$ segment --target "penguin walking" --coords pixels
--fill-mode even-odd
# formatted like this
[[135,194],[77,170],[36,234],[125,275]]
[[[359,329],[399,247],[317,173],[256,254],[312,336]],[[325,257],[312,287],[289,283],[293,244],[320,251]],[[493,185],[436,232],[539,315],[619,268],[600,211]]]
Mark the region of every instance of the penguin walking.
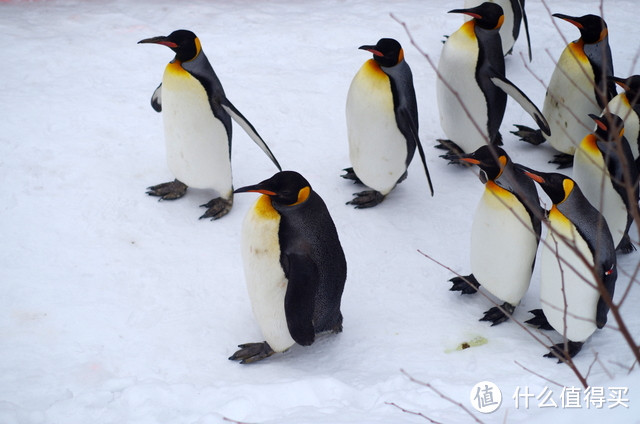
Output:
[[610,47],[608,41],[608,31],[606,23],[601,17],[592,14],[576,17],[560,14],[553,14],[553,16],[575,25],[580,31],[580,38],[568,44],[559,58],[549,83],[543,106],[543,113],[550,126],[550,134],[545,134],[522,125],[515,125],[519,129],[514,134],[520,136],[522,140],[535,145],[548,141],[553,148],[559,152],[550,163],[559,164],[558,168],[566,168],[572,166],[573,161],[572,156],[582,139],[591,132],[593,122],[589,119],[589,114],[599,114],[610,100],[616,95],[615,84],[613,80],[613,65]]
[[[531,47],[528,26],[528,22],[525,10],[525,0],[488,0],[489,2],[497,4],[502,7],[504,15],[504,22],[500,28],[499,33],[501,38],[503,54],[506,56],[512,53],[513,47],[520,34],[521,26],[523,23],[527,40],[529,62],[532,58]],[[484,1],[480,0],[465,0],[463,8],[468,9],[479,5]],[[471,18],[465,18],[466,21]]]
[[573,167],[573,179],[581,188],[583,193],[593,206],[600,210],[610,229],[616,250],[623,253],[629,253],[635,250],[628,233],[630,227],[633,220],[633,209],[637,210],[639,197],[637,184],[638,176],[638,171],[635,165],[633,154],[627,140],[624,136],[624,128],[622,119],[618,116],[605,112],[604,116],[589,115],[597,123],[595,132],[586,136],[580,144],[575,153]]
[[640,172],[640,75],[634,75],[625,79],[616,77],[613,78],[616,84],[623,88],[623,92],[618,94],[610,101],[605,110],[622,118],[624,122],[625,135],[632,151],[638,172]]
[[439,139],[436,147],[450,151],[443,158],[456,163],[457,155],[476,151],[479,147],[486,144],[501,145],[502,139],[499,129],[503,119],[508,95],[518,102],[533,118],[542,131],[548,132],[548,126],[542,114],[526,95],[505,77],[505,63],[499,31],[504,21],[503,9],[497,4],[486,2],[479,6],[467,9],[456,9],[448,12],[465,14],[474,18],[465,23],[445,41],[438,65],[437,97],[441,126],[448,139]]
[[347,265],[334,223],[322,199],[311,187],[305,178],[293,171],[283,171],[260,183],[236,189],[235,193],[254,192],[262,194],[245,217],[242,234],[242,251],[246,281],[253,312],[264,337],[265,342],[242,344],[237,352],[229,358],[244,363],[254,362],[288,349],[296,343],[307,347],[313,343],[317,334],[325,332],[338,333],[342,331],[342,318],[340,304],[346,277]]
[[476,209],[471,234],[471,264],[472,274],[465,277],[455,277],[450,280],[453,284],[450,290],[468,294],[475,293],[481,284],[488,292],[505,302],[499,307],[494,307],[485,312],[481,321],[490,321],[494,326],[507,320],[528,289],[535,262],[536,253],[541,233],[541,218],[544,212],[540,206],[535,185],[520,169],[516,168],[506,152],[498,147],[485,145],[478,148],[475,152],[461,156],[460,160],[480,167],[480,179],[485,185],[485,191]]
[[417,147],[422,160],[432,197],[434,192],[423,149],[418,136],[418,110],[411,69],[404,58],[404,52],[399,42],[393,39],[383,38],[374,45],[364,45],[358,48],[373,53],[373,58],[365,62],[353,79],[348,92],[346,107],[346,117],[349,145],[349,154],[352,167],[345,169],[346,173],[342,177],[363,184],[372,189],[355,194],[354,199],[346,203],[359,208],[366,208],[376,206],[402,181],[407,177],[407,170]]
[[[540,294],[542,310],[532,311],[536,317],[526,322],[536,325],[549,326],[565,337],[568,357],[573,357],[580,351],[584,343],[594,332],[597,328],[602,328],[606,324],[609,307],[602,297],[603,292],[613,298],[617,273],[615,251],[610,231],[600,212],[588,201],[573,179],[558,173],[545,173],[532,170],[519,165],[529,177],[538,183],[551,200],[553,204],[548,214],[547,225],[549,229],[543,245],[540,261],[541,274],[540,281]],[[551,352],[544,356],[553,358],[565,358],[565,343],[560,343],[551,347]]]
[[153,94],[151,101],[152,107],[158,112],[163,112],[163,117],[168,166],[175,177],[175,181],[149,187],[147,194],[166,200],[178,199],[185,194],[188,187],[214,190],[220,195],[202,206],[208,209],[200,218],[218,219],[230,212],[233,202],[231,163],[232,117],[261,148],[280,170],[280,165],[266,144],[249,121],[240,113],[226,97],[222,86],[210,63],[202,50],[200,40],[192,31],[178,29],[167,36],[160,36],[142,40],[137,43],[152,43],[167,46],[176,53],[174,59],[166,66],[162,81]]

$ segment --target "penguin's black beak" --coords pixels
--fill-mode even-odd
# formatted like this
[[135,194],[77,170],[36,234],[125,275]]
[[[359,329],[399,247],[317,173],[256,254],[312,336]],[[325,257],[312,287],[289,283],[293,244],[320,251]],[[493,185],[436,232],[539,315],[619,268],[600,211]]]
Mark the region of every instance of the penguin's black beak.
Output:
[[619,86],[624,90],[627,91],[629,90],[629,85],[627,84],[627,80],[626,78],[612,77],[610,78]]
[[174,42],[170,41],[167,36],[156,36],[158,37],[147,38],[149,39],[144,39],[139,41],[138,44],[143,44],[147,43],[158,44],[164,45],[171,48],[175,48],[179,46]]
[[532,169],[520,164],[514,164],[515,167],[523,171],[525,175],[536,182],[540,184],[544,184],[545,180],[542,176],[538,174],[538,172]]
[[262,183],[257,183],[259,184],[242,187],[235,190],[234,189],[234,193],[255,192],[271,196],[275,196],[277,193],[273,192],[272,190],[268,190]]
[[557,13],[551,16],[556,17],[564,20],[576,26],[577,28],[582,29],[584,28],[583,24],[578,20],[581,18]]
[[476,165],[480,165],[481,163],[481,161],[475,158],[473,153],[469,154],[460,155],[459,158],[459,159],[465,162]]
[[471,8],[473,9],[456,9],[448,11],[447,13],[454,13],[465,14],[470,16],[476,19],[482,19],[482,16],[476,12],[475,8]]
[[382,57],[385,55],[378,50],[376,45],[364,45],[357,48],[360,49],[365,50],[370,52],[376,56]]

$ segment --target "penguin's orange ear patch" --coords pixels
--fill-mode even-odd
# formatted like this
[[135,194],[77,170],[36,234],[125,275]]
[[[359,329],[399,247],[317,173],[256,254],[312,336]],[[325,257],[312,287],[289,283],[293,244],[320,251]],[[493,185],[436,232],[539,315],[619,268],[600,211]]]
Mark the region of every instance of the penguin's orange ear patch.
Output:
[[296,202],[290,206],[292,206],[297,205],[307,200],[310,194],[310,190],[311,190],[309,186],[306,186],[301,189],[298,194],[298,198]]

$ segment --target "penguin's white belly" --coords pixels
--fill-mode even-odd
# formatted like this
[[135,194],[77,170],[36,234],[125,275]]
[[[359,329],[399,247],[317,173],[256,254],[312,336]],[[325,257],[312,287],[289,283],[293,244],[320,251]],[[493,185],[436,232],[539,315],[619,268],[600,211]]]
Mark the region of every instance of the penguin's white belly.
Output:
[[583,138],[592,131],[594,124],[588,114],[597,114],[601,112],[594,94],[595,78],[591,66],[583,52],[571,42],[561,54],[549,84],[543,107],[543,114],[548,122],[551,133],[550,137],[543,133],[553,148],[561,152],[572,155]]
[[246,216],[243,224],[242,239],[242,253],[246,283],[254,315],[264,337],[274,351],[281,352],[292,346],[295,342],[289,333],[284,306],[287,287],[287,280],[280,263],[280,248],[278,235],[280,216],[271,206],[270,199],[263,195],[258,200]]
[[622,238],[626,229],[627,219],[627,209],[622,198],[617,192],[614,187],[602,156],[599,151],[588,154],[585,149],[585,143],[582,143],[575,153],[573,172],[574,179],[582,191],[585,196],[593,206],[601,212],[604,217],[611,232],[612,238],[615,246],[617,246]]
[[624,122],[624,134],[628,141],[635,159],[637,159],[640,155],[638,143],[638,138],[640,131],[640,118],[630,106],[628,99],[624,93],[621,93],[614,97],[610,102],[608,106],[610,112],[620,117]]
[[175,177],[190,187],[199,188],[214,189],[224,196],[230,195],[232,185],[228,138],[224,124],[214,116],[208,101],[208,96],[201,83],[178,65],[172,63],[167,66],[164,74],[162,88],[162,103],[168,166]]
[[395,117],[394,105],[389,78],[382,71],[374,61],[370,60],[363,65],[352,81],[348,94],[346,108],[346,116],[348,132],[350,161],[356,174],[363,183],[385,195],[389,193],[406,170],[407,148],[407,143],[406,139],[399,129]]
[[[488,136],[488,113],[486,99],[475,78],[475,73],[479,52],[476,38],[473,32],[472,22],[468,22],[460,29],[451,35],[444,45],[438,66],[439,76],[437,80],[436,90],[441,126],[447,137],[468,153],[472,152],[483,145],[487,144]],[[457,98],[443,82],[440,77],[444,78],[451,87],[459,94]],[[473,121],[468,118],[467,112],[471,115]],[[480,133],[473,122],[481,129]]]
[[530,224],[531,220],[526,210],[514,195],[490,182],[491,187],[487,187],[481,199],[475,214],[471,235],[471,266],[472,272],[480,284],[496,297],[513,305],[517,305],[528,289],[531,277],[533,263],[537,248],[536,238]]
[[[595,282],[592,273],[593,256],[586,243],[577,233],[576,228],[564,218],[558,223],[550,216],[552,227],[558,231],[559,237],[550,232],[547,237],[541,253],[541,269],[540,294],[543,311],[548,321],[555,330],[561,334],[565,334],[569,340],[583,342],[596,330],[595,320],[599,295],[595,287]],[[590,265],[585,265],[580,256],[573,250],[577,248],[579,253],[586,258]],[[570,241],[569,245],[562,241],[561,236],[567,237]]]

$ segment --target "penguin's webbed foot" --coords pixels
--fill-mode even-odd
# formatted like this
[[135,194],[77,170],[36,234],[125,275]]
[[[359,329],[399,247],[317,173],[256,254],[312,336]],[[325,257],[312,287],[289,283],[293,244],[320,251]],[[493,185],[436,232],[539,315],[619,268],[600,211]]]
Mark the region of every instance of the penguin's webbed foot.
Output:
[[452,284],[452,287],[448,290],[453,291],[459,291],[463,294],[475,294],[480,286],[480,283],[478,282],[473,274],[463,277],[461,276],[452,278],[449,280]]
[[631,240],[628,234],[625,234],[619,243],[615,251],[624,254],[628,254],[636,250],[636,249]]
[[174,181],[160,184],[146,188],[149,190],[145,193],[151,196],[156,196],[161,198],[158,200],[174,200],[183,197],[187,190],[188,186],[176,179]]
[[492,323],[491,326],[494,326],[508,320],[510,315],[512,315],[516,307],[507,302],[505,302],[499,307],[493,307],[488,310],[484,312],[484,316],[478,321],[489,321]]
[[519,130],[510,132],[520,138],[520,140],[534,145],[540,145],[546,141],[540,129],[534,129],[526,126],[520,125],[513,125]]
[[535,327],[541,330],[553,330],[553,327],[549,323],[542,309],[536,309],[528,311],[533,314],[534,317],[524,322]]
[[198,219],[210,218],[214,220],[218,219],[226,215],[231,210],[233,203],[233,195],[228,199],[220,197],[213,199],[207,203],[199,206],[207,208],[207,211]]
[[568,339],[567,344],[565,350],[565,343],[559,343],[550,347],[550,352],[542,356],[549,358],[557,358],[559,363],[563,362],[562,359],[569,360],[567,359],[572,358],[580,352],[584,343],[582,342],[574,342]]
[[249,343],[238,345],[240,349],[227,359],[231,360],[240,360],[240,364],[247,364],[259,361],[273,355],[275,352],[266,341],[265,342]]
[[466,162],[460,160],[460,156],[466,153],[456,144],[456,143],[450,140],[442,139],[435,140],[439,143],[434,146],[435,148],[448,151],[440,157],[448,161],[448,164],[453,164],[467,166],[472,166]]
[[549,163],[557,164],[558,165],[557,169],[562,169],[569,168],[573,166],[573,155],[568,154],[564,153],[562,153],[554,155],[554,159],[550,160]]
[[345,204],[350,205],[354,205],[356,209],[368,208],[373,207],[379,204],[384,200],[385,196],[379,192],[375,190],[369,190],[361,192],[354,194],[355,198]]
[[352,167],[347,168],[343,169],[346,173],[340,176],[342,177],[342,178],[354,181],[354,184],[357,184],[364,185],[360,179],[359,179],[355,173],[355,172]]

